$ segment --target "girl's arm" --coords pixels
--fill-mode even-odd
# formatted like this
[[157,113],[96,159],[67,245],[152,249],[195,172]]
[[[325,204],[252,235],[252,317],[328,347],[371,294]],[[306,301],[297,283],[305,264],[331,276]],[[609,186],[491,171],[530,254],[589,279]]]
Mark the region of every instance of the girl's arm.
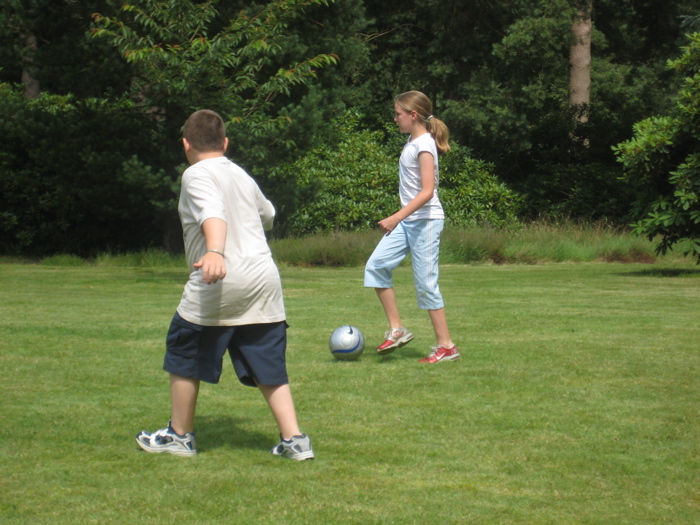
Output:
[[396,228],[398,224],[423,206],[432,199],[435,187],[435,176],[433,155],[428,152],[421,152],[419,155],[419,162],[422,188],[418,195],[399,211],[391,216],[384,219],[378,223],[381,230],[387,235]]

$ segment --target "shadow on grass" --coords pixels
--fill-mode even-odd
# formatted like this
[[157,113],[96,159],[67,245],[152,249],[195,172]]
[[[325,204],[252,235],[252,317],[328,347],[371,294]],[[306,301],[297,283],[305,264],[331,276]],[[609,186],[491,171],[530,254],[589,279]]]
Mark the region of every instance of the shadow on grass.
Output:
[[407,347],[402,347],[389,354],[382,356],[377,355],[380,364],[389,363],[398,360],[405,360],[416,361],[426,356],[430,351],[429,347],[423,348],[419,346],[405,346]]
[[700,269],[680,269],[658,268],[656,269],[651,269],[622,273],[619,275],[629,275],[641,277],[666,277],[670,278],[685,277],[695,277],[700,276]]
[[198,429],[197,434],[197,447],[199,451],[206,451],[224,447],[232,449],[250,449],[254,450],[269,449],[277,443],[276,436],[242,429],[249,419],[224,416],[200,416],[197,422]]
[[379,364],[383,364],[395,362],[406,359],[411,360],[417,360],[426,356],[429,352],[429,348],[422,349],[419,347],[402,347],[388,354],[383,355],[379,355],[374,347],[366,348],[357,360],[347,360],[335,359],[331,356],[327,362],[339,366],[343,366],[348,363],[361,362],[359,361],[370,362],[375,362]]

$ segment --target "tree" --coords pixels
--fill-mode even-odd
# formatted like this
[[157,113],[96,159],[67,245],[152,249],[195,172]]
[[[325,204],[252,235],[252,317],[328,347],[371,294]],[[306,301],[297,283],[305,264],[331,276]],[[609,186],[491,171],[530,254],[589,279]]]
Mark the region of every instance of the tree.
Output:
[[495,164],[498,173],[511,183],[518,184],[529,173],[540,171],[535,167],[544,160],[570,161],[573,110],[568,108],[569,75],[565,74],[569,67],[572,23],[575,15],[567,0],[536,1],[527,6],[522,6],[517,2],[511,5],[511,13],[491,47],[491,54],[472,66],[471,75],[454,88],[455,93],[446,104],[448,110],[444,115],[457,139],[469,146],[478,155]]
[[[277,0],[262,4],[245,3],[232,17],[233,4],[222,5],[222,12],[217,7],[217,0],[198,2],[191,0],[140,0],[124,4],[116,16],[94,15],[94,37],[105,39],[116,48],[133,69],[131,97],[160,127],[163,144],[169,145],[165,165],[156,166],[176,176],[175,167],[182,163],[181,145],[175,140],[185,119],[193,110],[207,108],[217,110],[228,124],[227,133],[235,150],[236,159],[250,170],[256,162],[263,162],[273,149],[285,141],[284,130],[292,122],[285,110],[294,89],[309,85],[321,68],[337,63],[337,55],[320,53],[288,62],[284,54],[285,41],[290,27],[307,9],[328,5],[333,0]],[[166,224],[165,239],[178,238],[179,222],[174,212]]]
[[37,99],[26,99],[22,90],[0,83],[0,191],[0,253],[22,254],[39,256],[58,253],[69,253],[82,256],[94,256],[101,252],[138,250],[162,242],[163,222],[167,216],[166,211],[176,207],[171,178],[161,170],[153,170],[149,164],[158,155],[157,146],[152,141],[153,126],[125,100],[120,103],[94,99],[81,100],[71,95],[51,95],[43,92]]
[[372,55],[371,64],[362,74],[370,104],[390,113],[391,101],[396,94],[413,89],[425,92],[433,101],[436,111],[444,109],[443,101],[461,96],[458,90],[460,84],[468,81],[483,63],[488,61],[492,45],[502,38],[505,28],[517,18],[517,0],[494,2],[490,0],[385,0],[381,2],[365,1],[368,19],[373,20],[363,35]]
[[36,76],[36,67],[34,64],[34,56],[37,50],[37,40],[35,35],[31,34],[21,35],[25,43],[26,52],[23,57],[22,83],[25,87],[25,97],[31,99],[38,98],[40,93],[40,83]]
[[[586,0],[553,0],[523,1],[499,2],[501,17],[488,18],[495,32],[487,33],[481,29],[473,34],[487,34],[492,40],[489,53],[466,55],[470,65],[460,83],[447,86],[435,82],[443,92],[441,116],[448,122],[456,140],[472,149],[475,155],[494,164],[496,173],[512,186],[527,195],[527,216],[564,215],[590,219],[608,218],[615,221],[626,221],[630,201],[626,185],[620,179],[621,169],[609,147],[630,137],[633,123],[667,107],[670,84],[663,67],[670,46],[681,34],[678,24],[678,15],[691,12],[700,4],[696,1],[672,1],[596,0],[595,5]],[[589,17],[591,30],[590,45],[595,61],[581,68],[587,85],[590,71],[590,98],[587,104],[577,104],[571,82],[572,30]],[[483,14],[488,3],[472,1],[463,4],[482,7]]]
[[128,68],[113,49],[105,44],[90,38],[88,32],[92,13],[111,11],[118,0],[7,0],[0,4],[0,81],[23,84],[27,98],[37,98],[40,92],[64,95],[71,94],[81,98],[102,96],[107,92],[117,98],[127,85],[123,80],[129,77]]
[[[576,17],[572,26],[574,40],[570,48],[570,62],[569,105],[579,110],[576,117],[579,123],[584,124],[588,121],[588,107],[590,103],[591,73],[591,48],[592,26],[592,8],[593,0],[575,0]],[[587,146],[589,139],[583,139]]]
[[667,114],[646,119],[635,125],[633,138],[613,148],[624,167],[627,181],[636,189],[637,197],[634,206],[634,214],[638,221],[634,226],[635,233],[646,236],[651,240],[659,239],[656,252],[665,253],[679,243],[685,243],[684,252],[691,255],[700,263],[700,32],[689,36],[690,41],[679,58],[669,61],[668,68],[683,76],[683,83],[679,91],[675,108]]
[[39,97],[41,89],[41,82],[37,77],[37,68],[36,59],[38,48],[38,43],[36,32],[39,28],[37,13],[47,4],[42,0],[7,0],[0,9],[0,13],[5,20],[1,30],[3,40],[9,39],[13,43],[8,47],[14,52],[17,68],[21,71],[20,76],[21,83],[24,87],[24,94],[27,99],[35,99]]
[[241,9],[233,19],[220,19],[215,0],[196,2],[189,0],[142,0],[123,5],[118,16],[110,17],[96,14],[94,34],[98,38],[106,38],[134,68],[132,96],[145,109],[165,124],[167,134],[174,137],[190,111],[206,107],[217,109],[230,124],[228,132],[235,144],[249,136],[269,144],[277,140],[277,130],[289,123],[290,118],[279,113],[285,98],[295,86],[308,84],[319,69],[337,62],[337,56],[322,53],[288,64],[281,64],[276,60],[281,56],[288,27],[305,9],[318,5],[327,5],[330,0],[278,0]]

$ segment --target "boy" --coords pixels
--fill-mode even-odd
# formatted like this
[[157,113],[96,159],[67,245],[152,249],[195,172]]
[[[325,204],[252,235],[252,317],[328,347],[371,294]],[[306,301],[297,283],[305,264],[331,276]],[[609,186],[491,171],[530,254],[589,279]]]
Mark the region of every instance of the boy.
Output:
[[147,452],[164,452],[185,456],[196,455],[196,444],[193,430],[196,405],[200,382],[218,383],[222,369],[223,356],[227,348],[239,380],[245,385],[259,388],[269,406],[278,425],[281,439],[270,453],[297,460],[314,459],[309,438],[299,430],[286,370],[286,319],[279,273],[271,255],[264,232],[272,227],[275,211],[251,177],[224,156],[228,146],[223,119],[214,111],[200,110],[190,115],[183,128],[183,145],[190,167],[184,172],[178,209],[182,223],[186,256],[191,273],[167,336],[164,370],[170,373],[172,413],[168,427],[152,433],[142,431],[136,438],[138,444]]

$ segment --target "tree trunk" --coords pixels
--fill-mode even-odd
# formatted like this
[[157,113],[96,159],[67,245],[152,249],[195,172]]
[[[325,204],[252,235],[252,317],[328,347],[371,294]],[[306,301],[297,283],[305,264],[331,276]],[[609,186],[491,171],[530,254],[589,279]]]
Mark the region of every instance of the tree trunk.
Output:
[[577,9],[577,16],[572,28],[574,41],[570,49],[570,72],[569,95],[569,106],[581,109],[576,116],[579,123],[588,123],[588,106],[590,102],[591,70],[591,46],[592,20],[591,16],[593,5],[593,0],[575,0],[574,4]]
[[37,50],[37,38],[32,34],[22,36],[25,43],[25,53],[23,59],[23,69],[21,79],[21,81],[25,88],[25,98],[30,99],[35,99],[39,97],[40,93],[40,84],[38,79],[34,76],[36,72],[36,68],[34,64],[34,57]]

